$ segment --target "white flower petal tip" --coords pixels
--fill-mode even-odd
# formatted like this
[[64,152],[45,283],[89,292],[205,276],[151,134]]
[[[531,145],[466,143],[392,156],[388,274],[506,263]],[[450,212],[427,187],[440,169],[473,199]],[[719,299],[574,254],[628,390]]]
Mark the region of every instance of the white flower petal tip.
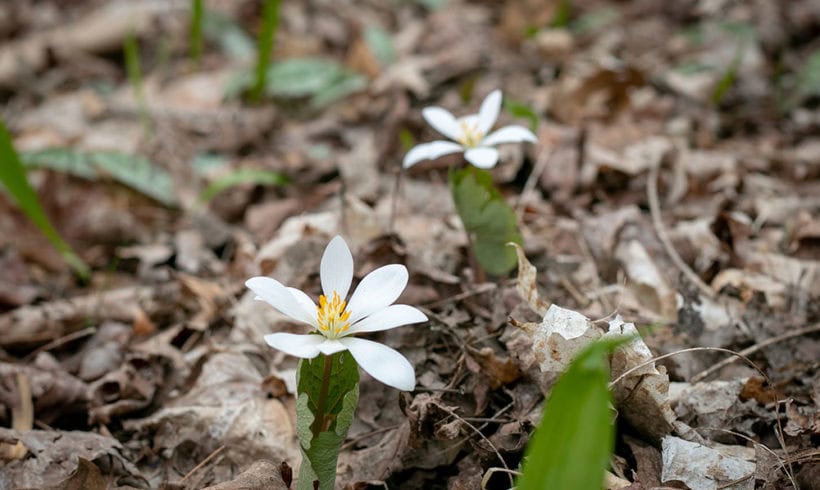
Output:
[[256,298],[266,302],[284,314],[294,319],[311,325],[315,325],[315,312],[307,308],[303,298],[297,298],[287,288],[277,281],[271,278],[262,276],[257,276],[247,280],[245,284],[252,292],[256,294]]
[[402,164],[404,168],[408,168],[423,160],[431,159],[436,159],[444,155],[461,152],[464,150],[462,146],[456,143],[447,141],[435,141],[428,143],[420,144],[412,148],[405,156]]
[[264,339],[268,345],[285,353],[296,357],[310,359],[315,357],[321,352],[320,347],[326,340],[322,335],[305,335],[285,333],[274,333],[265,335]]
[[478,128],[481,134],[487,134],[495,123],[499,115],[502,101],[502,92],[498,89],[497,89],[488,94],[481,104],[478,116]]
[[427,316],[415,307],[400,304],[389,306],[370,315],[351,326],[351,332],[356,333],[373,332],[387,330],[401,326],[424,322],[428,321]]
[[473,165],[479,168],[486,169],[493,168],[497,163],[499,157],[499,153],[496,149],[489,147],[480,147],[467,150],[465,153],[465,159]]
[[493,146],[506,143],[526,142],[537,143],[537,137],[531,130],[519,125],[511,125],[499,129],[489,134],[482,142],[482,146]]
[[422,110],[422,115],[425,120],[429,124],[440,133],[450,139],[455,140],[460,139],[462,131],[455,117],[448,111],[440,107],[429,107]]
[[360,319],[389,306],[401,295],[407,284],[409,275],[405,266],[398,264],[390,264],[376,269],[365,276],[359,284],[350,299],[348,307],[351,312],[350,321],[354,323]]
[[353,277],[353,259],[349,248],[343,238],[337,235],[330,241],[325,250],[321,260],[320,269],[320,275],[323,292],[326,297],[331,298],[335,292],[343,299],[347,296]]
[[413,367],[407,359],[398,352],[387,346],[368,340],[352,337],[348,337],[340,340],[348,349],[353,357],[362,368],[375,379],[387,385],[403,391],[412,391],[415,387],[415,375]]

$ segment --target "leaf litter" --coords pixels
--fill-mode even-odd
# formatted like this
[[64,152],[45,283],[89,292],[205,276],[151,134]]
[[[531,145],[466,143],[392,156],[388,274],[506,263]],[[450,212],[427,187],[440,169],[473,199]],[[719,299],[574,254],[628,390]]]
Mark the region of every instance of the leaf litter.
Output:
[[[607,488],[817,488],[820,336],[819,167],[817,45],[807,41],[819,18],[811,2],[690,2],[666,9],[643,2],[576,1],[560,16],[561,2],[503,2],[350,3],[300,2],[283,5],[267,101],[255,107],[232,95],[231,83],[249,68],[260,11],[256,2],[205,2],[210,15],[201,70],[191,69],[186,46],[187,3],[136,2],[124,9],[93,2],[11,2],[0,7],[0,112],[29,168],[29,178],[57,229],[94,271],[87,282],[78,282],[4,192],[0,196],[0,486],[12,488],[287,488],[298,469],[294,360],[265,347],[261,336],[274,331],[298,331],[293,323],[244,292],[244,279],[265,274],[312,294],[319,294],[318,261],[326,241],[338,233],[348,238],[357,263],[356,281],[382,263],[404,263],[411,279],[400,301],[423,306],[430,323],[380,334],[379,340],[405,353],[416,368],[418,388],[399,394],[363,375],[361,403],[340,455],[338,480],[347,488],[509,488],[504,468],[517,469],[552,386],[573,356],[593,340],[622,332],[636,337],[609,359],[618,439]],[[540,142],[524,149],[502,148],[494,177],[518,218],[524,245],[507,246],[508,238],[494,237],[493,253],[518,258],[518,274],[482,283],[471,267],[463,228],[447,195],[447,173],[437,164],[399,171],[406,148],[433,135],[420,118],[421,107],[435,105],[468,114],[496,87],[513,101],[499,124],[531,122]],[[133,28],[142,49],[145,106],[155,129],[146,131],[122,61],[122,41]],[[214,184],[221,192],[199,199]]]

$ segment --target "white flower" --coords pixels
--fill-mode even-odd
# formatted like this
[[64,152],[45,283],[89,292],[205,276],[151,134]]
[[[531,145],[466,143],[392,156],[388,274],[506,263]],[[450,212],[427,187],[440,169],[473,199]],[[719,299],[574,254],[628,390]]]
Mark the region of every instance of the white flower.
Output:
[[315,330],[308,334],[274,333],[263,337],[270,346],[297,357],[311,359],[321,353],[327,356],[347,349],[360,366],[374,378],[397,389],[411,391],[415,386],[415,375],[412,365],[398,352],[382,344],[352,336],[359,333],[380,331],[427,320],[426,314],[411,306],[393,303],[406,287],[409,275],[405,266],[398,264],[386,265],[371,272],[364,277],[347,303],[345,299],[351,286],[353,274],[353,259],[347,244],[339,235],[328,243],[321,261],[320,272],[322,291],[318,306],[303,291],[288,287],[269,277],[253,277],[244,284],[256,294],[256,299],[264,301],[289,317],[312,326]]
[[530,130],[519,125],[510,125],[488,134],[498,118],[502,99],[501,90],[495,90],[488,95],[482,103],[478,114],[467,115],[457,119],[448,111],[439,107],[427,107],[422,112],[424,119],[436,130],[453,141],[435,141],[415,146],[404,156],[403,167],[407,168],[425,159],[435,159],[451,153],[464,152],[465,159],[476,167],[483,168],[491,168],[495,166],[499,157],[498,151],[492,147],[499,144],[526,141],[535,143],[538,139]]

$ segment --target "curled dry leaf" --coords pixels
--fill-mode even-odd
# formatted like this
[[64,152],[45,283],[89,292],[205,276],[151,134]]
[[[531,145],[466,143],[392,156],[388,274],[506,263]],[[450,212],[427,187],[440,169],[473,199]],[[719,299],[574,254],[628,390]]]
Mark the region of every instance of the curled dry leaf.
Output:
[[738,446],[727,446],[717,445],[713,448],[667,435],[662,441],[662,455],[663,463],[661,479],[662,483],[675,482],[684,483],[690,490],[715,490],[728,483],[735,482],[731,488],[743,490],[752,490],[755,486],[753,475],[755,471],[754,449]]
[[[650,437],[656,440],[671,433],[676,416],[671,407],[668,394],[669,386],[669,378],[664,367],[652,363],[635,371],[613,386],[613,397],[619,412],[631,425]],[[632,341],[613,352],[610,363],[612,378],[616,378],[626,371],[652,359],[653,355],[638,333],[633,323],[624,323],[618,315],[609,325],[609,331],[603,336],[635,336]]]
[[517,325],[530,335],[532,343],[531,349],[542,374],[540,381],[542,388],[546,387],[567,369],[570,363],[581,350],[593,341],[601,337],[602,332],[593,326],[589,319],[575,311],[559,307],[553,304],[549,308],[541,323],[525,323]]
[[204,488],[207,490],[290,490],[290,482],[283,477],[283,466],[275,464],[266,460],[261,460],[255,462],[231,481],[225,482]]
[[640,305],[657,315],[659,320],[673,322],[677,317],[677,305],[675,291],[667,282],[660,270],[642,244],[636,240],[622,242],[616,247],[615,255],[624,269],[629,280],[627,288],[632,294],[635,301]]
[[518,275],[516,285],[516,289],[520,297],[527,302],[531,309],[540,315],[545,315],[550,307],[550,302],[542,298],[538,292],[536,278],[537,270],[528,260],[521,246],[515,243],[511,243],[507,245],[514,247],[518,258]]

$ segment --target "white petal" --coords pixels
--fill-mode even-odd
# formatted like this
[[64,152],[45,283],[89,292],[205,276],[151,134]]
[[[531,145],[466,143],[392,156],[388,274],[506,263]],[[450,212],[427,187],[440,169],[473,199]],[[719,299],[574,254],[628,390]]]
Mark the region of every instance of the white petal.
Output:
[[392,304],[400,295],[406,287],[408,280],[408,273],[405,266],[398,264],[390,264],[376,269],[365,276],[354,291],[348,304],[348,309],[351,313],[350,323],[353,323]]
[[315,335],[309,334],[305,335],[286,333],[275,333],[263,336],[266,343],[272,347],[294,356],[308,359],[316,357],[320,352],[319,346],[324,343],[326,339],[321,335]]
[[482,103],[479,112],[479,117],[478,128],[482,134],[487,134],[496,122],[500,111],[502,99],[502,94],[500,90],[496,89],[487,96]]
[[327,339],[317,347],[319,351],[326,355],[331,355],[344,350],[347,350],[347,347],[338,340]]
[[257,295],[257,298],[266,302],[284,314],[296,320],[315,326],[316,322],[316,311],[314,306],[312,310],[307,310],[303,298],[298,298],[293,295],[290,290],[277,281],[271,278],[262,276],[257,276],[247,280],[245,285]]
[[534,143],[537,142],[537,137],[533,132],[523,126],[515,125],[511,125],[502,128],[488,135],[481,143],[482,146],[494,146],[498,144],[520,142],[525,141]]
[[290,287],[285,288],[290,292],[294,299],[304,311],[312,313],[311,320],[309,323],[315,327],[318,327],[317,306],[309,296],[300,290]]
[[414,323],[423,322],[428,320],[425,314],[412,306],[399,304],[390,306],[381,310],[377,311],[351,326],[349,333],[371,332],[391,329],[397,327]]
[[343,301],[346,297],[352,281],[353,273],[353,260],[352,255],[346,243],[342,237],[337,235],[330,242],[327,246],[322,257],[320,267],[320,275],[322,287],[325,297],[331,299],[335,290]]
[[487,169],[495,166],[499,157],[498,151],[496,149],[488,147],[479,147],[465,151],[465,159],[478,168]]
[[448,111],[440,107],[429,107],[422,110],[422,116],[432,127],[445,136],[453,140],[458,140],[461,136],[461,130],[454,116]]
[[412,391],[415,386],[415,375],[413,367],[407,359],[398,352],[382,344],[368,340],[352,337],[345,337],[340,340],[348,349],[359,365],[374,378],[383,383],[403,391]]
[[427,159],[435,159],[444,155],[464,151],[463,147],[456,143],[448,141],[433,141],[433,142],[421,144],[414,147],[406,154],[402,164],[404,168],[408,168],[418,162]]

